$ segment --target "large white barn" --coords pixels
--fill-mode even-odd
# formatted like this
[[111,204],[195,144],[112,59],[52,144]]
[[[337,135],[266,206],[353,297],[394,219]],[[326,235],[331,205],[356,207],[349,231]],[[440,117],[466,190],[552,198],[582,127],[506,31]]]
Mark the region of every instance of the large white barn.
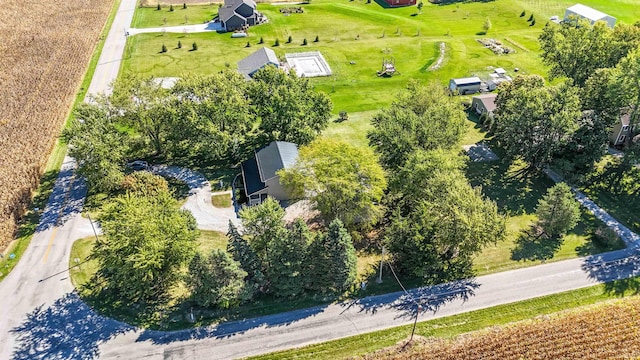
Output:
[[571,15],[586,19],[593,25],[598,21],[603,21],[607,23],[609,27],[613,28],[616,22],[616,18],[599,11],[587,6],[581,4],[576,4],[566,9],[565,15],[565,20],[567,20]]

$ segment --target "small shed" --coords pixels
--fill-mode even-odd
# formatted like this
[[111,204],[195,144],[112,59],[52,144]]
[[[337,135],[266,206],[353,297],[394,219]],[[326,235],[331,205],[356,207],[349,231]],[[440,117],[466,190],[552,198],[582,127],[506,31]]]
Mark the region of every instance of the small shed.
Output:
[[492,118],[493,117],[493,113],[496,109],[496,105],[495,101],[498,95],[494,93],[489,93],[491,94],[486,94],[474,96],[472,100],[471,108],[479,115],[488,114],[486,115]]
[[590,7],[580,4],[576,4],[566,9],[564,20],[568,20],[570,16],[575,16],[586,19],[593,25],[598,21],[603,21],[608,24],[609,27],[613,28],[616,22],[616,18],[599,11]]
[[277,172],[282,169],[287,169],[293,166],[296,162],[298,158],[298,149],[296,144],[288,142],[275,141],[256,151],[254,156],[241,164],[242,176],[245,193],[247,198],[248,206],[258,205],[268,197],[272,197],[279,201],[288,201],[289,197],[283,186],[280,182]]
[[466,78],[459,78],[451,79],[449,85],[449,90],[453,93],[457,93],[461,95],[470,94],[474,93],[479,92],[481,87],[482,83],[481,79],[477,77],[468,77]]
[[280,63],[274,51],[271,49],[263,47],[238,62],[238,71],[244,75],[249,81],[255,73],[259,70],[267,66],[274,66],[279,69]]

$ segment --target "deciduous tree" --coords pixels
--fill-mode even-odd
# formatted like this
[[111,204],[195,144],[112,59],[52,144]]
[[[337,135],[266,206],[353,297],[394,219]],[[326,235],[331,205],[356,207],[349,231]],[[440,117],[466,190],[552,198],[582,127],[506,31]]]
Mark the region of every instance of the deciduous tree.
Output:
[[339,219],[350,229],[369,226],[377,220],[380,214],[379,204],[386,186],[386,181],[384,172],[375,155],[370,149],[357,147],[341,142],[329,139],[320,139],[300,149],[298,161],[293,167],[280,173],[281,181],[294,197],[301,198],[308,195],[327,223],[335,218]]

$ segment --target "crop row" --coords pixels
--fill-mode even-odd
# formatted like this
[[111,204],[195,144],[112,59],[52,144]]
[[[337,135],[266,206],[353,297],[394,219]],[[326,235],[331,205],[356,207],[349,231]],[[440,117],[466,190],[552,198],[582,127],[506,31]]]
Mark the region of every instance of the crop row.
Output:
[[70,0],[62,2],[48,0],[33,2],[11,0],[4,3],[0,10],[0,61],[2,69],[0,75],[0,188],[0,251],[12,239],[18,222],[30,200],[32,192],[36,188],[45,163],[64,122],[112,4],[108,1],[90,0]]
[[640,304],[640,299],[635,298],[618,301],[607,305],[558,315],[541,317],[531,321],[486,330],[460,336],[453,340],[430,340],[405,352],[389,351],[368,355],[365,359],[396,359],[400,360],[411,359],[481,359],[485,360],[534,359],[619,359],[638,358],[640,354],[640,320],[638,312]]

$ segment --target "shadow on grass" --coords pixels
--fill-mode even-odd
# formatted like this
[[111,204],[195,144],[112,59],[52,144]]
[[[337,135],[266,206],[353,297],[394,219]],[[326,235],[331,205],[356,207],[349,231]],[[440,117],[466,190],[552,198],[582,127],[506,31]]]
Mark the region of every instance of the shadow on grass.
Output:
[[70,293],[57,300],[50,306],[46,308],[41,306],[32,311],[22,323],[10,331],[16,336],[16,343],[12,357],[13,360],[52,359],[80,360],[99,358],[99,352],[98,345],[120,334],[133,330],[131,326],[96,315],[75,293]]
[[473,186],[481,186],[483,194],[497,203],[499,209],[503,209],[514,215],[534,212],[537,202],[546,192],[549,187],[553,185],[553,182],[545,176],[540,174],[527,175],[520,173],[521,169],[516,166],[511,166],[496,149],[494,145],[489,145],[497,154],[502,159],[494,162],[470,162],[467,167],[466,174]]
[[516,246],[512,249],[511,255],[511,259],[517,261],[525,260],[534,261],[539,260],[544,261],[552,259],[561,247],[563,240],[562,238],[554,238],[545,236],[537,231],[534,226],[519,236],[515,243]]

